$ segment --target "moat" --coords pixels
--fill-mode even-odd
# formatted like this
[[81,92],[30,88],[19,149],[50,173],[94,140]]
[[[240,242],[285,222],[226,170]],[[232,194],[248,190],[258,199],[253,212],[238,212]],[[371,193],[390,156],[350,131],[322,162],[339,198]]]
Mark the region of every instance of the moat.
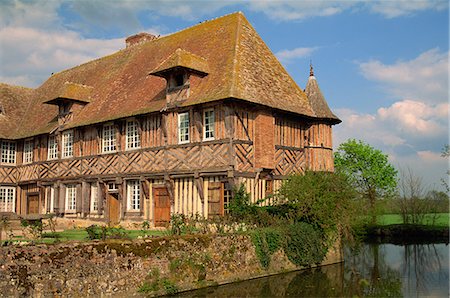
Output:
[[388,297],[420,297],[449,297],[449,252],[448,244],[438,244],[416,244],[404,245],[382,244],[365,244],[356,251],[346,250],[344,263],[326,266],[308,270],[293,272],[220,286],[207,288],[195,291],[180,293],[178,297],[272,297],[276,296],[299,297],[351,297],[355,296]]

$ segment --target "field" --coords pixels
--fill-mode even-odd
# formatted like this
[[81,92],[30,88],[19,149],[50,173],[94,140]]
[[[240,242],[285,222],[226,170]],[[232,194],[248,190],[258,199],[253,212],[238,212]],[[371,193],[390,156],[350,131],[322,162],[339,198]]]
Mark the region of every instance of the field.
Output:
[[[434,222],[434,226],[446,227],[450,226],[449,217],[449,213],[439,213],[435,214],[429,214],[425,215],[425,219],[424,224],[427,225],[433,225],[433,220]],[[402,224],[403,222],[402,218],[400,214],[384,214],[386,215],[382,215],[378,216],[377,220],[379,225],[381,225]]]

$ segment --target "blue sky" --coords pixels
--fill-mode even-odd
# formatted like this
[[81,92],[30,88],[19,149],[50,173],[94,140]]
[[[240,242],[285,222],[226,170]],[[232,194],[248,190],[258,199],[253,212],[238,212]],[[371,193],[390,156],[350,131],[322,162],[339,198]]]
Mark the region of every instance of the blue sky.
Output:
[[334,142],[336,146],[349,138],[361,139],[388,154],[391,161],[398,168],[411,168],[418,176],[422,176],[425,186],[440,188],[440,179],[445,177],[449,164],[440,154],[442,147],[449,142],[448,123],[448,90],[449,18],[448,1],[430,0],[356,1],[182,1],[61,1],[18,1],[2,0],[0,6],[0,82],[37,88],[51,74],[111,53],[124,47],[124,40],[127,36],[144,31],[163,35],[236,11],[242,11],[299,85],[304,89],[309,73],[309,61],[313,63],[317,79],[330,106],[344,122],[335,127]]

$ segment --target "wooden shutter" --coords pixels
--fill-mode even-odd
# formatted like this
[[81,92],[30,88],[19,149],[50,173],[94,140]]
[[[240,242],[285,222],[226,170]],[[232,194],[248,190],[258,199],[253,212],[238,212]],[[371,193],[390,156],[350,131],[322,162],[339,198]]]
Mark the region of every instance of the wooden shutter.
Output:
[[76,184],[76,211],[77,213],[81,213],[83,209],[82,196],[82,185],[80,184]]
[[219,182],[209,182],[208,189],[208,217],[222,216],[224,215],[223,194],[223,183]]

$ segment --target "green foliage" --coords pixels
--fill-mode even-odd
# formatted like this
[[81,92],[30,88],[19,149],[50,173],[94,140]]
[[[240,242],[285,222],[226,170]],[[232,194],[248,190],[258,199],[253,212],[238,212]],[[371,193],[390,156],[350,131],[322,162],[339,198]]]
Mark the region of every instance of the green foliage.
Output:
[[374,148],[360,140],[351,139],[346,142],[341,144],[335,153],[335,168],[337,173],[342,173],[349,177],[352,184],[361,195],[369,200],[371,210],[373,215],[372,219],[374,222],[376,217],[375,208],[375,203],[376,199],[390,196],[394,194],[397,186],[397,170],[388,162],[388,156],[384,154],[379,150]]
[[[302,221],[313,225],[319,227],[327,233],[343,232],[346,236],[350,236],[350,231],[352,223],[355,217],[355,212],[354,203],[355,193],[346,175],[323,172],[316,172],[308,171],[303,175],[292,175],[283,184],[279,192],[281,198],[285,199],[285,206],[278,207],[279,216],[293,219],[293,221]],[[272,211],[276,210],[275,207]]]
[[242,219],[245,218],[254,213],[254,208],[251,203],[250,194],[246,192],[244,184],[240,184],[238,188],[237,186],[234,191],[234,195],[231,201],[228,206],[231,216]]
[[162,280],[162,284],[165,290],[167,295],[173,295],[177,293],[178,292],[178,288],[175,283],[174,283],[170,280],[165,278],[165,279]]
[[99,239],[103,240],[108,239],[128,239],[130,238],[127,233],[125,229],[121,227],[111,227],[99,226],[94,224],[86,228],[85,229],[88,235],[88,239],[91,240]]
[[176,213],[171,215],[171,219],[170,224],[171,224],[170,229],[170,234],[173,235],[181,235],[182,233],[186,228],[186,218],[184,214],[180,214]]
[[298,222],[284,226],[262,228],[254,230],[251,235],[255,250],[262,266],[267,269],[270,264],[271,257],[277,250],[282,248],[291,262],[299,266],[309,266],[320,263],[324,259],[329,247],[325,234],[321,229],[310,224],[302,222]]
[[290,261],[299,266],[308,266],[321,263],[326,255],[329,246],[326,240],[326,236],[322,230],[304,222],[299,222],[287,227],[286,240],[284,250]]
[[38,239],[42,238],[42,235],[44,226],[42,222],[43,221],[39,219],[35,220],[31,220],[23,219],[21,221],[21,226],[28,230],[28,231],[32,236],[34,239]]
[[266,228],[264,229],[258,229],[254,231],[251,235],[252,241],[255,247],[255,250],[261,264],[265,268],[269,267],[271,255],[279,248],[282,246],[283,232],[280,228]]

